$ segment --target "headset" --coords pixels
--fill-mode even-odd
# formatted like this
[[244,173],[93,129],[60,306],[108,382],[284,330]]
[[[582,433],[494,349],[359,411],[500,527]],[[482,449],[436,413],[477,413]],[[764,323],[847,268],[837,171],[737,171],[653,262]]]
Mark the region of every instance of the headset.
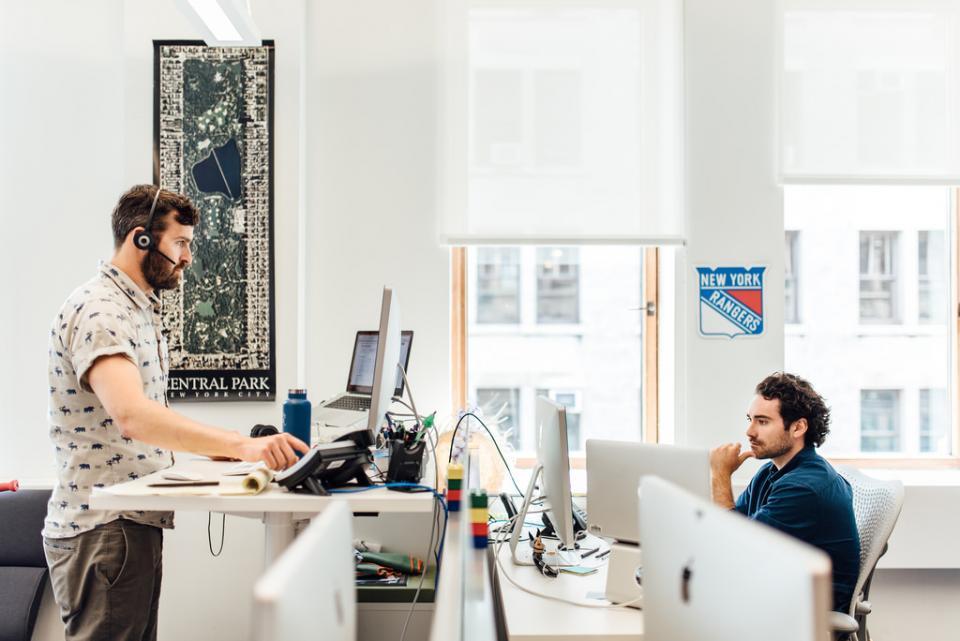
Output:
[[250,436],[254,438],[278,434],[279,432],[275,426],[267,424],[257,424],[251,429]]
[[151,231],[154,221],[156,207],[161,190],[158,186],[154,196],[145,228],[134,235],[134,244],[139,249],[149,251],[155,249],[156,243]]

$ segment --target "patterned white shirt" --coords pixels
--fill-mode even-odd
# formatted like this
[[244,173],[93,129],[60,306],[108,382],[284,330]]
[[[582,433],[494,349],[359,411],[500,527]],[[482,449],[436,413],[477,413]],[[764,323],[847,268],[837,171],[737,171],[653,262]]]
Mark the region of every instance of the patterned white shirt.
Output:
[[146,397],[167,406],[166,392],[169,364],[166,341],[161,332],[160,301],[153,292],[146,294],[122,271],[110,263],[100,263],[98,274],[70,295],[55,318],[50,333],[49,364],[49,433],[56,451],[58,479],[48,506],[43,535],[49,539],[74,536],[121,517],[145,524],[168,528],[173,527],[173,513],[163,512],[92,510],[89,504],[90,490],[130,480],[169,467],[173,462],[172,454],[166,450],[124,437],[89,386],[88,370],[99,357],[117,354],[125,356],[138,367]]

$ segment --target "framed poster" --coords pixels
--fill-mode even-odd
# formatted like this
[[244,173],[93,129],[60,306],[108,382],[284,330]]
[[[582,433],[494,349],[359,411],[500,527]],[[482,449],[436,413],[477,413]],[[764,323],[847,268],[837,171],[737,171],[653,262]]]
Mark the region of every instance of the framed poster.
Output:
[[273,400],[276,396],[273,230],[273,102],[274,48],[271,40],[260,47],[208,47],[199,41],[154,41],[154,183],[189,196],[201,215],[194,232],[193,265],[185,271],[181,286],[162,295],[162,314],[170,354],[170,377],[167,393],[170,401],[220,401]]

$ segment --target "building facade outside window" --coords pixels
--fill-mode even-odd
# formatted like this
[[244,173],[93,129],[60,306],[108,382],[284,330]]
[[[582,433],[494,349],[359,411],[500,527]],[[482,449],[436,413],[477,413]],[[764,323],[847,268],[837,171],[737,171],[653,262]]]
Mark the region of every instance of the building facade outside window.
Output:
[[947,262],[945,250],[945,232],[941,230],[920,230],[918,234],[918,318],[921,323],[938,323],[945,316],[947,298],[945,276]]
[[575,247],[537,247],[537,322],[543,324],[575,324],[579,322],[580,314],[580,280],[579,249]]
[[860,321],[870,323],[895,323],[899,321],[897,290],[897,249],[900,233],[893,231],[860,231]]
[[946,391],[943,387],[938,389],[919,389],[919,450],[923,453],[933,453],[945,455],[950,453],[949,435],[947,428],[948,424],[946,395]]
[[787,230],[785,236],[785,283],[784,287],[785,297],[785,322],[789,324],[796,324],[801,323],[799,293],[799,277],[800,271],[798,267],[799,257],[799,242],[800,232],[796,230]]
[[477,249],[477,276],[476,280],[477,302],[477,322],[484,324],[515,324],[520,322],[520,248],[498,248],[482,247]]
[[900,450],[900,390],[861,390],[861,451],[866,452],[896,452]]

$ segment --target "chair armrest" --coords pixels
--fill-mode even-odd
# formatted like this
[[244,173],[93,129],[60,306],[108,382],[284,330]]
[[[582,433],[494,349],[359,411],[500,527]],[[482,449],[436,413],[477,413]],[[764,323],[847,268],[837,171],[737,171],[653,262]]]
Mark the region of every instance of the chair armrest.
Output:
[[872,611],[872,604],[868,601],[861,601],[856,604],[856,614],[870,614]]
[[859,627],[856,620],[852,617],[844,613],[833,611],[831,611],[828,616],[828,621],[832,631],[848,633],[858,631]]

